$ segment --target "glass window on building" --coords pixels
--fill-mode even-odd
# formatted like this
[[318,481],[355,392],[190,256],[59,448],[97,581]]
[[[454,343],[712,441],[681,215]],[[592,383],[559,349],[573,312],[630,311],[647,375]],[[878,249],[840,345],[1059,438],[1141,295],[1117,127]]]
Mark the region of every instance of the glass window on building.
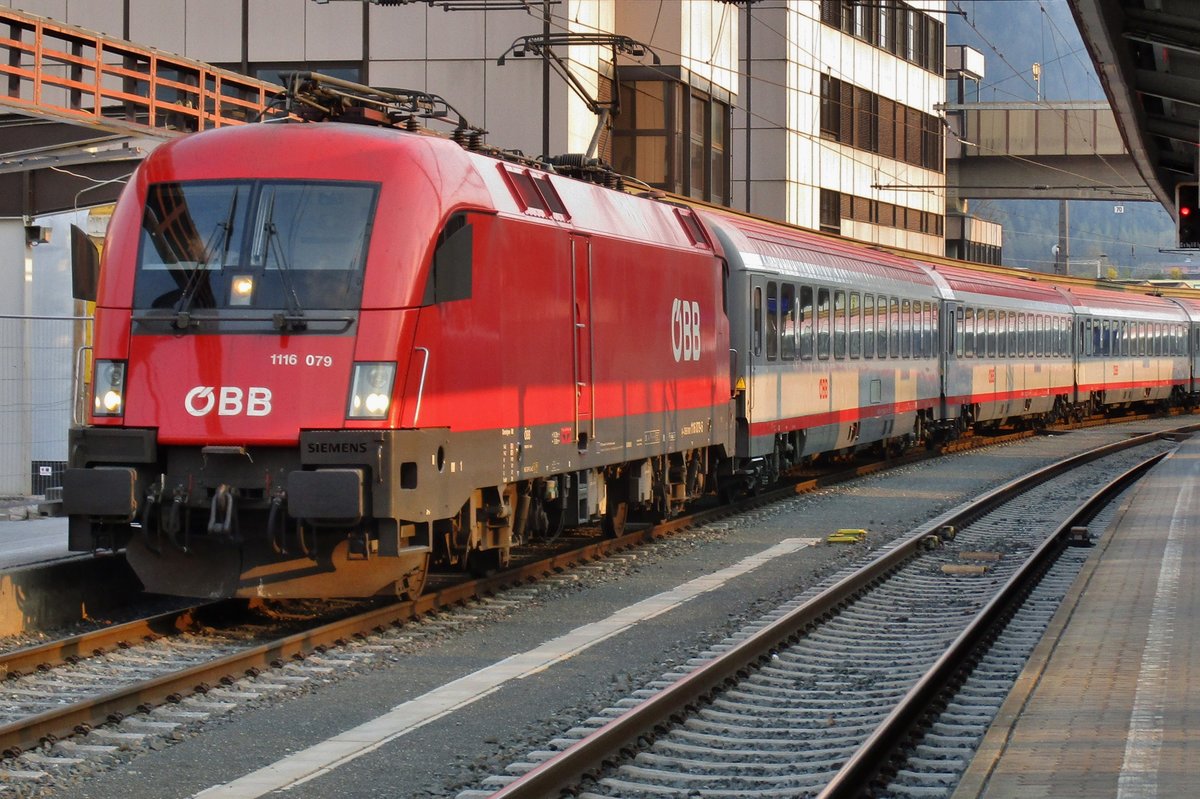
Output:
[[663,80],[660,73],[628,68],[621,73],[621,110],[613,122],[613,166],[619,173],[633,177],[657,188],[728,206],[731,199],[729,173],[730,106],[725,102],[675,80]]

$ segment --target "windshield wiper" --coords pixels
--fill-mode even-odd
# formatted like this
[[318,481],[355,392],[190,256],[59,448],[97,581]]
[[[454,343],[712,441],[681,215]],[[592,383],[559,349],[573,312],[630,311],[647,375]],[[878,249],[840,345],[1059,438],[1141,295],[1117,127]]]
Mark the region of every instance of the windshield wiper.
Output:
[[172,326],[180,330],[185,330],[193,325],[190,310],[200,287],[201,279],[208,275],[208,267],[217,248],[221,248],[221,264],[227,259],[230,236],[237,204],[238,192],[234,190],[224,221],[218,222],[205,245],[202,258],[190,273],[182,291]]
[[259,231],[263,238],[256,247],[257,253],[261,256],[264,275],[267,267],[267,252],[274,254],[283,288],[286,313],[277,313],[273,315],[273,321],[276,328],[282,331],[303,330],[307,328],[304,312],[294,285],[290,266],[279,240],[278,229],[273,220],[273,210],[275,195],[273,190],[266,202],[266,209],[260,209],[259,217],[262,222]]

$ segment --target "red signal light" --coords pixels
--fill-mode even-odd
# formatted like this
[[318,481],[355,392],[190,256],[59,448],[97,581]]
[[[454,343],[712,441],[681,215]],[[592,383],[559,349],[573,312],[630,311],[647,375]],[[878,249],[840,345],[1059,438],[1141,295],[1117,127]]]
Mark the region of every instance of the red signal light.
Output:
[[1200,186],[1196,183],[1181,183],[1176,186],[1176,201],[1177,215],[1176,219],[1177,247],[1181,249],[1200,249]]

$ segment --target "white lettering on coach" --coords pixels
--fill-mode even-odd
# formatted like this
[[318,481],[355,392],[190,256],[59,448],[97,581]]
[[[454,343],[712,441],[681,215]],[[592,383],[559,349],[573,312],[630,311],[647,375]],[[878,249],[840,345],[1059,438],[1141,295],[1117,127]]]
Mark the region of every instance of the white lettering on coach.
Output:
[[675,361],[699,361],[701,352],[700,310],[697,302],[676,298],[673,302],[671,316],[671,332],[673,353]]
[[216,408],[219,416],[232,416],[242,414],[257,417],[268,415],[271,411],[272,392],[266,387],[250,387],[245,393],[241,388],[223,386],[218,389],[210,386],[197,386],[190,390],[185,397],[184,405],[187,412],[192,416],[199,417],[209,414]]

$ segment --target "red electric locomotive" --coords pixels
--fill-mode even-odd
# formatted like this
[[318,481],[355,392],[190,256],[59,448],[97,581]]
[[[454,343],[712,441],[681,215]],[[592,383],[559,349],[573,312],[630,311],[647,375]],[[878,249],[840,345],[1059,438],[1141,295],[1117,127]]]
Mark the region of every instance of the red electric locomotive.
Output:
[[72,431],[64,492],[72,549],[123,548],[150,591],[199,596],[358,596],[419,593],[431,560],[479,571],[503,565],[514,541],[593,520],[617,529],[632,508],[665,514],[705,490],[712,453],[731,438],[729,339],[721,259],[690,209],[653,202],[466,150],[446,138],[371,125],[261,123],[206,132],[165,144],[146,159],[123,194],[111,221],[96,310],[95,372],[90,425]]

